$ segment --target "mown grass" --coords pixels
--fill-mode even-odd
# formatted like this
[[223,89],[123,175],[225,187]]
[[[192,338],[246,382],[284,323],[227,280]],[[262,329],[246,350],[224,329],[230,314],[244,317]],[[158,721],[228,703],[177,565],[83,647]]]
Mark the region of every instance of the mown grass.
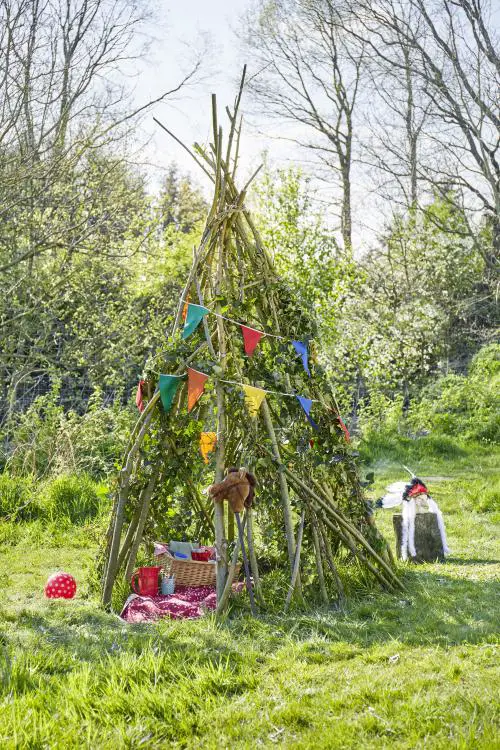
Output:
[[[350,602],[343,612],[325,609],[270,615],[252,621],[240,607],[223,623],[210,617],[198,622],[163,621],[149,626],[128,626],[81,595],[73,602],[46,602],[41,593],[47,574],[61,567],[83,578],[97,541],[97,527],[37,523],[0,526],[0,582],[4,596],[0,605],[0,748],[247,748],[280,746],[292,748],[498,748],[498,669],[496,651],[498,640],[498,512],[481,510],[481,482],[493,487],[499,451],[470,450],[452,459],[431,454],[409,465],[426,478],[445,515],[452,555],[448,563],[401,567],[408,591],[395,597],[378,590]],[[382,456],[374,460],[376,497],[387,481],[401,477],[401,469]],[[392,539],[391,512],[379,512],[378,522]]]

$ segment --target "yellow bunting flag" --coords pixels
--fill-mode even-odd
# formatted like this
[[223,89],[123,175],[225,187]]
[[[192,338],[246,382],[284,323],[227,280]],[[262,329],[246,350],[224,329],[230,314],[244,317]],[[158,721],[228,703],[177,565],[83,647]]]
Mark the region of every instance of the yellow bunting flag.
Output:
[[209,462],[208,456],[215,448],[217,440],[215,432],[202,432],[200,436],[200,451],[206,464]]
[[252,386],[243,384],[242,387],[245,394],[245,400],[249,413],[251,417],[255,417],[265,396],[265,390]]

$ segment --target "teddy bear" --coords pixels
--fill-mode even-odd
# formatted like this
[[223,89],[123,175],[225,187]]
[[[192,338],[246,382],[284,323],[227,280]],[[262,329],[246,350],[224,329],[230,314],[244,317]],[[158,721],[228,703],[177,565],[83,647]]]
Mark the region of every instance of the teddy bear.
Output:
[[220,482],[212,485],[208,489],[209,494],[214,502],[222,502],[226,499],[234,513],[242,513],[245,508],[250,508],[254,499],[256,480],[254,476],[243,467],[241,468],[232,467],[228,469],[225,479]]

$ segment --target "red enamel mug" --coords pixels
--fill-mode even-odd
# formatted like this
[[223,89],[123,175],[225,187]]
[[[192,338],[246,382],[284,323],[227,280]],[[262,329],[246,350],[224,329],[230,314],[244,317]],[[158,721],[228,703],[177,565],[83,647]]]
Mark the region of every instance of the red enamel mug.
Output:
[[154,596],[158,595],[159,584],[158,579],[159,573],[162,568],[158,566],[150,567],[141,567],[134,572],[131,577],[131,586],[134,592],[142,596]]

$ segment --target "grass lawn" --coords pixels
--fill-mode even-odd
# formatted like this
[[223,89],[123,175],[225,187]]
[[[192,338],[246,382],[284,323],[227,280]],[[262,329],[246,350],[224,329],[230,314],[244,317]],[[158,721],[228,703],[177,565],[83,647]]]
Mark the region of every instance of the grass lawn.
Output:
[[[98,542],[94,528],[0,524],[0,749],[17,748],[245,748],[281,746],[295,748],[500,748],[498,721],[499,670],[497,665],[499,572],[498,512],[476,510],[494,502],[493,482],[498,482],[499,451],[463,450],[431,460],[412,456],[412,468],[426,477],[444,513],[452,555],[444,565],[400,566],[408,591],[393,597],[378,590],[350,602],[344,612],[321,609],[253,620],[238,610],[220,624],[210,617],[198,622],[163,621],[153,626],[128,626],[79,594],[76,600],[48,602],[41,596],[45,579],[56,569],[67,569],[81,579]],[[401,469],[381,457],[372,456],[377,480],[375,496],[389,480],[402,478]],[[392,541],[391,512],[378,512],[379,524]]]

